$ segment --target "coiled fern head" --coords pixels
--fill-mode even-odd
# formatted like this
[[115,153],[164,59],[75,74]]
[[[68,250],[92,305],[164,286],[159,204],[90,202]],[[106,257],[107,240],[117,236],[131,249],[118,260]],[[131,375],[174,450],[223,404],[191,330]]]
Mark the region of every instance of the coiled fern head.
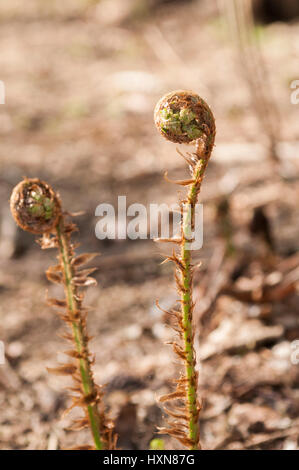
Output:
[[175,143],[190,143],[194,141],[210,134],[215,125],[214,117],[207,103],[198,95],[192,91],[178,90],[164,95],[158,102],[156,106],[154,115],[156,127],[163,137]]
[[59,198],[53,190],[50,185],[36,178],[32,179],[28,179],[26,178],[17,185],[14,189],[11,196],[10,203],[11,212],[17,224],[24,230],[36,234],[42,234],[50,232],[54,229],[58,222],[61,215],[61,204]]

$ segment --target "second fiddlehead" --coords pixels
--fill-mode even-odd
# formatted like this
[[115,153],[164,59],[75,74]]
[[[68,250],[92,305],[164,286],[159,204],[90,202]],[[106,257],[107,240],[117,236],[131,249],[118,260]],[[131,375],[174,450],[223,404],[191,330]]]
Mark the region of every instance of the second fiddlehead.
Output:
[[37,179],[25,179],[14,188],[10,203],[12,214],[17,224],[23,229],[32,233],[42,235],[40,242],[42,248],[58,248],[58,264],[49,268],[46,273],[49,280],[55,283],[62,284],[65,292],[65,299],[49,299],[49,303],[59,309],[60,316],[70,329],[63,337],[73,345],[72,349],[65,352],[73,361],[49,371],[60,375],[71,375],[74,381],[71,409],[76,406],[83,408],[84,416],[73,424],[72,429],[81,429],[89,425],[95,446],[87,446],[87,448],[96,450],[111,449],[115,448],[115,441],[112,424],[105,416],[102,399],[102,389],[95,384],[92,369],[93,359],[89,351],[89,339],[86,328],[87,309],[83,305],[83,297],[82,288],[95,283],[94,279],[89,276],[95,268],[82,269],[82,266],[96,255],[90,254],[75,255],[74,247],[71,241],[71,235],[77,228],[75,224],[66,222],[66,214],[62,212],[60,200],[58,196],[48,184]]

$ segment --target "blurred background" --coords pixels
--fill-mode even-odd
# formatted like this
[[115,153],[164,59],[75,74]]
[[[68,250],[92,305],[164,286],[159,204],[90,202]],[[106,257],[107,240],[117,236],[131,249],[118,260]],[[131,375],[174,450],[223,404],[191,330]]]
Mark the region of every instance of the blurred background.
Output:
[[[199,388],[203,404],[200,427],[204,449],[297,449],[299,432],[298,295],[299,261],[298,189],[299,166],[298,95],[290,85],[299,78],[299,1],[270,0],[64,0],[2,0],[0,7],[0,79],[5,83],[6,99],[0,106],[0,315],[1,319],[0,338],[5,344],[6,363],[0,366],[0,449],[59,449],[89,442],[89,430],[76,433],[65,430],[70,418],[59,419],[69,402],[65,388],[69,381],[48,374],[46,367],[56,367],[65,347],[62,322],[46,304],[46,288],[51,296],[60,295],[60,289],[48,284],[44,272],[57,255],[50,250],[42,252],[32,236],[17,229],[10,215],[8,202],[12,188],[25,176],[42,178],[59,191],[66,210],[86,212],[78,218],[80,251],[100,251],[102,255],[96,262],[98,287],[88,290],[85,303],[93,307],[87,324],[94,338],[90,347],[96,355],[95,376],[98,383],[107,383],[105,402],[116,424],[121,449],[146,449],[163,421],[163,412],[156,398],[172,389],[171,381],[180,371],[170,347],[164,344],[174,336],[162,313],[154,306],[157,298],[164,309],[174,307],[177,299],[170,264],[161,264],[168,247],[149,240],[97,240],[95,209],[103,201],[117,206],[117,195],[127,195],[127,204],[176,203],[178,188],[164,181],[163,172],[167,169],[171,178],[184,178],[188,173],[184,160],[179,156],[174,145],[161,138],[153,127],[153,109],[160,96],[174,89],[193,89],[209,103],[216,117],[217,129],[216,145],[200,196],[204,206],[204,246],[195,257],[202,262],[194,278],[196,349],[200,359]],[[165,436],[166,448],[178,448],[178,444]]]

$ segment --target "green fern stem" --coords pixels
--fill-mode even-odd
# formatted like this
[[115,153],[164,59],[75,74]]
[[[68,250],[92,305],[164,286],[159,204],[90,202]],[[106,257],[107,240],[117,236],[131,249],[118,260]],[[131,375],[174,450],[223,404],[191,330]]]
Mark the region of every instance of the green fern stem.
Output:
[[[69,315],[72,320],[71,324],[73,337],[78,355],[79,366],[84,397],[88,400],[89,397],[96,396],[96,387],[93,378],[89,356],[87,341],[81,316],[77,313],[81,311],[77,298],[77,289],[72,281],[74,276],[73,268],[71,262],[69,243],[64,231],[64,222],[62,216],[59,223],[56,227],[56,231],[63,270],[65,292]],[[97,403],[91,404],[86,403],[88,417],[93,438],[96,450],[103,450],[105,446],[100,432],[101,426],[101,419],[97,405]]]
[[181,258],[183,265],[181,272],[181,280],[183,288],[181,295],[183,335],[187,384],[187,402],[188,418],[189,438],[192,443],[190,450],[200,450],[200,439],[199,416],[200,406],[198,401],[196,363],[196,357],[193,345],[194,341],[194,335],[192,319],[193,315],[192,277],[192,252],[190,249],[190,235],[193,229],[196,205],[202,181],[213,146],[213,139],[212,139],[204,154],[199,159],[194,169],[193,176],[193,182],[190,186],[186,200],[188,211],[184,213],[181,250]]

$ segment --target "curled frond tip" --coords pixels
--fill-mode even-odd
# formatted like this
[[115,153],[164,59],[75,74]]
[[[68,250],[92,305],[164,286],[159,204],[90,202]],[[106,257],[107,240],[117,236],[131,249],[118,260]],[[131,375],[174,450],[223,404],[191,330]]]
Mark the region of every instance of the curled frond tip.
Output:
[[163,96],[158,102],[155,109],[154,116],[156,127],[163,137],[175,143],[189,143],[199,139],[211,136],[215,133],[215,122],[213,114],[206,102],[198,95],[192,91],[176,90]]
[[51,232],[57,224],[61,214],[61,206],[59,198],[50,186],[46,183],[36,178],[32,179],[28,179],[26,178],[17,185],[13,190],[10,201],[10,206],[12,214],[17,224],[24,230],[36,234],[41,234]]

